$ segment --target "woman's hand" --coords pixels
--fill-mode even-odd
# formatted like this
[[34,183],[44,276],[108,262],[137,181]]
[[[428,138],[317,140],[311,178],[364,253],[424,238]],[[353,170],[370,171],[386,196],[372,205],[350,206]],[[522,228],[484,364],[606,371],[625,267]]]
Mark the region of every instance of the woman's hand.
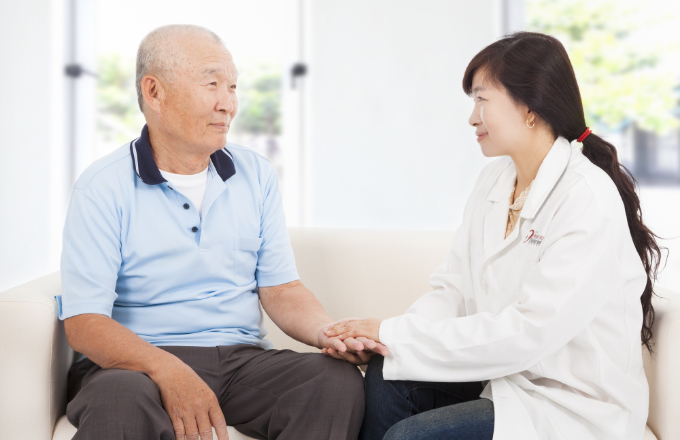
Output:
[[362,337],[379,343],[379,330],[381,321],[376,319],[370,318],[365,319],[349,318],[337,322],[328,326],[324,329],[324,333],[328,338],[337,337],[342,340],[350,338],[355,338]]
[[345,342],[351,341],[363,346],[363,350],[352,350],[354,344],[347,343],[347,351],[334,350],[333,348],[325,348],[321,351],[326,355],[358,365],[366,364],[375,353],[385,356],[389,355],[389,351],[384,345],[379,342],[378,335],[381,321],[374,319],[344,319],[328,326],[323,329],[324,336],[331,338],[336,338]]

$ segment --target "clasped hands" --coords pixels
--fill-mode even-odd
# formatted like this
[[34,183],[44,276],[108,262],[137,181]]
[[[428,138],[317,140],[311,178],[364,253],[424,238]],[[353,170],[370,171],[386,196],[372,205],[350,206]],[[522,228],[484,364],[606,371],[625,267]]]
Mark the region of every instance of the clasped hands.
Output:
[[387,357],[389,350],[380,342],[379,337],[380,320],[370,318],[366,319],[354,318],[349,318],[324,326],[319,333],[319,344],[322,348],[322,353],[333,358],[344,360],[356,365],[360,365],[368,363],[371,357],[377,353]]

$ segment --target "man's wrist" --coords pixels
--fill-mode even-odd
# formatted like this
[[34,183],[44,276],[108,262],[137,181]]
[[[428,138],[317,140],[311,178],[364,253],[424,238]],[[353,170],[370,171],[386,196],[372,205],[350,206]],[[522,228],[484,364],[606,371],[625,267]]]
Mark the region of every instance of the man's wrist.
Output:
[[163,375],[173,368],[185,365],[179,358],[161,349],[157,348],[159,353],[155,353],[142,369],[142,371],[148,375],[155,382],[163,377]]
[[323,332],[324,328],[333,323],[333,321],[329,319],[329,320],[318,326],[317,326],[314,334],[314,338],[312,340],[316,342],[315,347],[319,349],[325,348],[322,341],[326,338]]

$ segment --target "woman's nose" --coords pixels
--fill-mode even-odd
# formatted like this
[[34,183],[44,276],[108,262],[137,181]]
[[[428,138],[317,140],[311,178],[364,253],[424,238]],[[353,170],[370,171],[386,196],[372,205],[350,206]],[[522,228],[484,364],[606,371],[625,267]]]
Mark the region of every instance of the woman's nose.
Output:
[[474,127],[481,124],[481,120],[478,107],[479,106],[475,105],[469,118],[469,124]]

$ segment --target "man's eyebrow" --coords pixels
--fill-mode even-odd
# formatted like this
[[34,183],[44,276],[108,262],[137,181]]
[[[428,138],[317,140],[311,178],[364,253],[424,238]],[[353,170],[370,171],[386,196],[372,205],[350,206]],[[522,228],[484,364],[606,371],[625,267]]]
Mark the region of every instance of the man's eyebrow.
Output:
[[220,72],[224,72],[224,69],[219,67],[205,67],[200,73],[204,76],[210,76]]
[[[218,73],[224,73],[225,69],[221,67],[209,66],[201,70],[201,75],[204,77],[208,77]],[[235,73],[235,77],[238,78],[239,74],[239,73],[236,69]]]

